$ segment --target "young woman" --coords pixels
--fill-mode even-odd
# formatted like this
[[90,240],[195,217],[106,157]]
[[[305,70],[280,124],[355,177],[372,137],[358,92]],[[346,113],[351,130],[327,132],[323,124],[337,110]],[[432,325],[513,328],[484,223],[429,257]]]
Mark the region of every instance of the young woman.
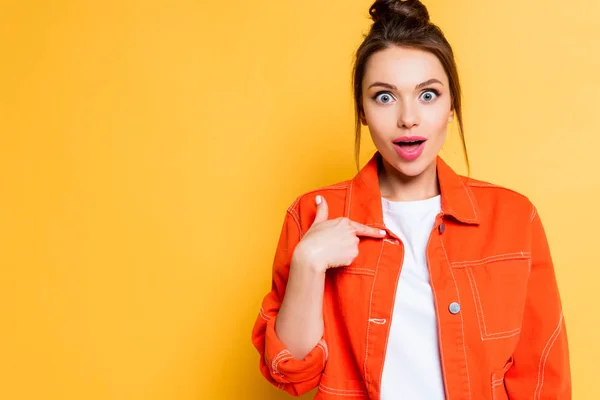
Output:
[[428,400],[445,399],[571,399],[571,388],[568,346],[562,309],[550,252],[539,215],[527,197],[501,187],[457,175],[438,155],[444,142],[448,123],[457,118],[463,142],[460,85],[452,50],[440,29],[430,22],[427,8],[420,1],[377,0],[369,10],[374,24],[357,51],[353,78],[356,115],[357,155],[361,125],[367,125],[378,151],[353,179],[303,194],[288,209],[275,256],[271,291],[265,297],[253,333],[253,342],[261,357],[261,372],[271,383],[296,396],[318,387],[315,399],[351,398]]

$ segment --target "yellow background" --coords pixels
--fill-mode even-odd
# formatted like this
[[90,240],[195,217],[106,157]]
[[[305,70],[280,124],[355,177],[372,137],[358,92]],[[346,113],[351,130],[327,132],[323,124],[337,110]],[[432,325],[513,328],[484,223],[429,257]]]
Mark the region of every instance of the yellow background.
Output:
[[[270,289],[270,263],[286,208],[301,192],[353,176],[353,123],[350,83],[351,56],[368,26],[368,0],[245,1],[12,1],[0,2],[0,313],[0,399],[97,400],[286,399],[266,383],[258,373],[258,358],[249,337],[263,295]],[[590,0],[513,1],[433,0],[425,2],[455,48],[465,93],[466,134],[473,176],[511,187],[529,196],[540,210],[553,249],[571,345],[575,399],[600,399],[596,376],[600,350],[598,317],[598,240],[600,229],[598,164],[600,71],[600,5]],[[455,129],[442,155],[460,172],[465,171]],[[367,141],[362,162],[371,154]]]

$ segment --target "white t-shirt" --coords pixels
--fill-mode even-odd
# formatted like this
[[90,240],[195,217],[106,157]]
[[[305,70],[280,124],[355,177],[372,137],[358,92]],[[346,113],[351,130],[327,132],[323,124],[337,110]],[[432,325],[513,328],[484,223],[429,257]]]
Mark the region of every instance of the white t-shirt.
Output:
[[384,365],[381,389],[381,400],[409,399],[414,400],[443,400],[445,397],[439,352],[437,324],[433,295],[430,283],[426,254],[426,247],[435,222],[436,215],[441,212],[441,197],[437,196],[430,199],[406,202],[392,202],[382,198],[384,224],[402,240],[405,252],[401,273],[397,289],[391,323],[390,332]]

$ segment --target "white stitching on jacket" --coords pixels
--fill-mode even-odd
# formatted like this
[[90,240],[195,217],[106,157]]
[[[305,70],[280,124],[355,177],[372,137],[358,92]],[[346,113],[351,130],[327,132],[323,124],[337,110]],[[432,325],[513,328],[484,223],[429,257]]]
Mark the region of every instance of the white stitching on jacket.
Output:
[[[555,342],[560,335],[562,327],[563,317],[563,312],[561,311],[558,325],[549,339],[544,349],[540,358],[540,362],[538,372],[538,380],[535,392],[534,393],[534,399],[539,399],[542,391],[544,380],[545,366],[550,352]],[[543,362],[541,361],[543,357]]]
[[348,390],[329,388],[331,387],[326,386],[321,383],[319,386],[319,390],[323,391],[324,393],[331,394],[339,396],[358,397],[367,397],[367,393],[365,391],[361,390]]
[[[364,376],[367,377],[367,364],[369,345],[369,340],[370,324],[367,324],[366,341],[365,355],[364,368]],[[369,306],[369,313],[368,318],[371,319],[372,309],[372,301],[376,278],[374,278],[373,281],[370,295]],[[378,270],[380,261],[384,246],[383,241],[381,246],[380,251],[375,269],[375,276]]]
[[[471,270],[467,269],[466,271],[469,281],[473,295],[476,306],[476,308],[479,308],[481,315],[479,323],[480,331],[482,340],[488,339],[488,340],[508,337],[515,336],[519,334],[521,330],[520,328],[513,329],[508,331],[496,332],[488,334],[486,325],[484,312],[474,274]],[[478,320],[480,316],[479,313],[477,313]],[[483,332],[481,329],[483,323]]]
[[474,203],[471,197],[470,193],[470,189],[467,188],[462,179],[458,179],[461,183],[469,198],[475,217],[476,218],[471,219],[467,218],[463,218],[468,221],[475,221],[478,219],[477,212],[475,208]]
[[261,306],[259,313],[260,317],[267,321],[271,320],[271,319],[275,317],[267,315],[262,307]]
[[[469,393],[469,399],[473,398],[472,397],[471,392],[471,388],[470,377],[467,358],[465,341],[464,328],[464,324],[463,320],[462,313],[459,313],[461,323],[462,339],[463,350],[465,362],[465,366],[467,371],[467,377]],[[457,299],[460,304],[460,295],[457,283],[455,278],[453,269],[450,265],[448,255],[444,245],[442,237],[440,235],[439,239],[443,250],[445,255],[445,258],[452,276],[455,288],[457,295]]]
[[481,265],[493,262],[509,260],[514,259],[523,259],[530,258],[531,254],[530,252],[525,252],[521,251],[521,252],[508,253],[491,256],[476,260],[458,261],[450,263],[451,266],[456,267],[463,267],[470,266]]

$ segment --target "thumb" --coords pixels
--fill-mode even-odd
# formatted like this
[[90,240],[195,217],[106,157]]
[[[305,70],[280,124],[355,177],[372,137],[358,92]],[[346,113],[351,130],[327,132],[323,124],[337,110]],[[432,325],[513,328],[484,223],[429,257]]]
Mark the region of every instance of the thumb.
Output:
[[316,215],[314,220],[313,225],[320,222],[326,221],[328,218],[328,206],[326,201],[324,197],[323,197],[319,195],[316,198],[316,202],[317,206]]

